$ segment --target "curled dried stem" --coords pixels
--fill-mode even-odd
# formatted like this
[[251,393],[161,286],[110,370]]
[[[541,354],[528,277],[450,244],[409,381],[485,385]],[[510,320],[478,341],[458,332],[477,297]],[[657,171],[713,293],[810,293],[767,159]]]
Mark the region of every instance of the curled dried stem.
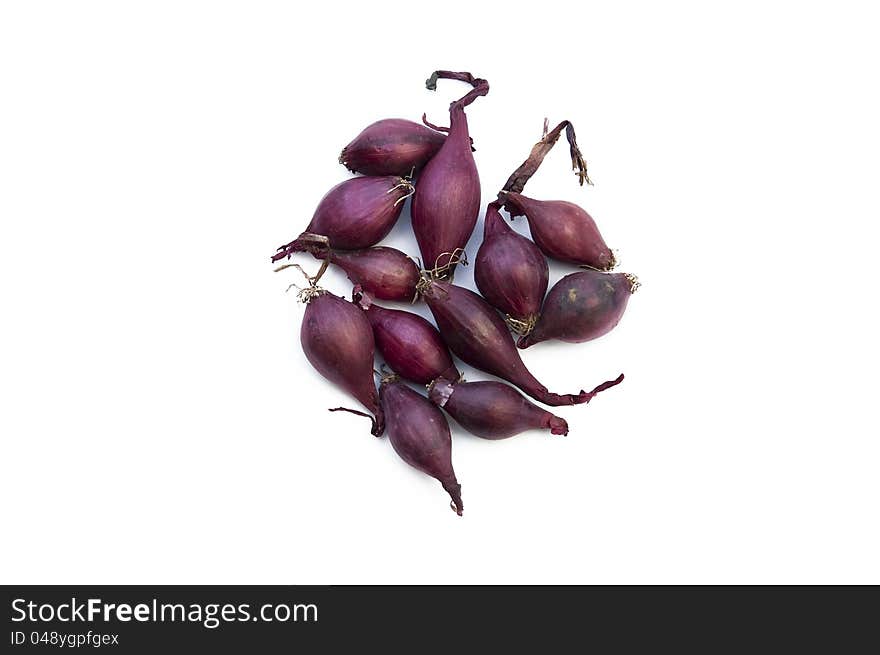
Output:
[[[468,265],[467,254],[463,248],[456,248],[454,251],[441,253],[435,260],[433,268],[420,270],[420,278],[416,285],[416,299],[421,296],[425,295],[431,286],[434,280],[445,278],[453,267],[460,264],[464,266]],[[448,258],[446,262],[442,264],[440,263],[444,256]]]
[[541,140],[534,145],[528,158],[511,174],[501,191],[520,193],[528,181],[538,169],[546,156],[556,143],[561,135],[564,128],[569,145],[572,167],[579,179],[580,185],[592,185],[587,170],[587,165],[577,144],[575,131],[570,121],[564,120],[551,130],[547,131],[548,123],[545,117],[544,122],[544,134]]
[[399,183],[389,189],[386,193],[390,194],[400,188],[406,189],[406,194],[402,196],[395,201],[393,206],[396,206],[410,197],[415,194],[415,187],[409,177],[401,177]]
[[[434,130],[445,134],[449,134],[450,128],[446,127],[438,126],[428,121],[426,114],[427,113],[423,113],[422,122],[428,127]],[[471,145],[471,152],[477,152],[473,144],[473,138],[469,137]]]
[[297,297],[300,302],[307,303],[316,297],[326,292],[323,288],[317,286],[317,283],[327,269],[330,259],[329,254],[322,262],[321,266],[318,271],[314,276],[309,276],[303,267],[295,263],[288,263],[278,267],[274,272],[278,272],[290,268],[294,268],[301,272],[308,282],[308,286],[301,287],[294,283],[290,284],[285,291],[288,292],[292,287],[298,290]]

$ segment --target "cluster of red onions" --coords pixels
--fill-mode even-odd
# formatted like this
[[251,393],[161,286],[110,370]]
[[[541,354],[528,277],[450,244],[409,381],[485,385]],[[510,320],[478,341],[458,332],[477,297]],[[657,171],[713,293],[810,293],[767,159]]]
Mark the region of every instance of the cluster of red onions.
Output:
[[[475,257],[475,281],[480,294],[452,283],[456,265],[468,263],[464,249],[477,223],[481,199],[480,183],[464,108],[489,91],[488,82],[464,72],[436,71],[426,82],[433,91],[439,78],[470,83],[472,90],[451,104],[448,129],[401,119],[379,120],[366,128],[342,150],[339,161],[357,175],[332,188],[319,203],[306,230],[273,254],[272,262],[306,252],[322,262],[320,270],[298,294],[306,306],[301,327],[301,343],[308,361],[325,377],[345,390],[369,411],[335,408],[371,418],[373,435],[387,433],[395,451],[407,463],[439,481],[452,499],[451,508],[462,515],[461,489],[451,462],[451,434],[444,411],[470,433],[486,439],[504,439],[534,428],[562,435],[569,433],[566,421],[528,400],[514,387],[547,406],[586,404],[598,393],[621,382],[624,375],[577,394],[553,394],[526,367],[517,350],[548,340],[583,342],[599,337],[617,325],[638,283],[633,275],[610,272],[617,262],[590,215],[571,202],[538,200],[522,195],[522,189],[565,130],[579,184],[590,183],[571,123],[565,120],[549,132],[545,120],[544,135],[486,209],[482,243]],[[413,231],[421,254],[421,263],[394,248],[377,245],[391,230],[410,196]],[[341,268],[354,284],[351,301],[322,289],[317,282],[330,263]],[[377,305],[375,300],[426,303],[437,326],[413,312]],[[505,381],[464,381],[451,354],[470,365]],[[581,267],[550,288],[547,257]],[[527,219],[532,240],[513,231],[502,218],[501,210]],[[375,370],[376,351],[384,361],[381,372]],[[412,385],[425,385],[427,395],[416,390]]]

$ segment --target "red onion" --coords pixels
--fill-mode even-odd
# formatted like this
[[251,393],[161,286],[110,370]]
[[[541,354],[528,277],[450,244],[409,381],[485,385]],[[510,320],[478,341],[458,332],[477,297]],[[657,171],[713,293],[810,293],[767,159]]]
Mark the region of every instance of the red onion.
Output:
[[374,350],[374,340],[371,326],[361,310],[351,303],[315,286],[325,267],[321,267],[321,272],[310,280],[311,286],[300,291],[300,297],[307,305],[302,322],[300,336],[303,350],[308,360],[317,371],[330,381],[344,389],[372,413],[372,434],[380,436],[384,429],[384,420],[373,378]]
[[328,245],[332,248],[350,250],[365,248],[375,245],[389,233],[401,213],[404,200],[413,193],[414,187],[410,181],[402,177],[386,176],[382,177],[360,177],[347,180],[333,187],[321,200],[305,232],[292,242],[280,247],[271,260],[276,261],[307,249],[307,245],[313,242],[315,235],[326,237]]
[[453,362],[445,343],[434,326],[422,317],[410,312],[385,308],[374,304],[369,296],[356,287],[353,293],[354,302],[363,309],[372,328],[376,346],[386,363],[397,373],[406,379],[421,384],[426,384],[441,376],[454,380],[458,379],[460,375]]
[[353,172],[374,176],[389,175],[403,176],[420,170],[430,158],[436,154],[445,140],[445,135],[418,123],[403,119],[385,119],[373,123],[366,128],[350,143],[342,151],[338,161]]
[[379,246],[360,250],[347,251],[333,250],[330,261],[344,270],[351,281],[379,299],[395,301],[412,301],[416,296],[416,286],[419,280],[419,270],[414,261],[402,252],[390,247]]
[[569,144],[572,166],[578,176],[580,184],[592,184],[587,173],[587,166],[577,144],[573,125],[568,121],[563,121],[548,133],[545,118],[544,137],[533,148],[528,158],[509,178],[498,197],[512,217],[524,215],[528,221],[532,238],[544,255],[563,261],[602,270],[609,270],[616,264],[614,256],[605,243],[594,221],[583,209],[572,203],[561,201],[540,201],[521,195],[524,186],[540,166],[544,158],[558,140],[564,127]]
[[383,411],[386,418],[388,435],[394,449],[405,462],[439,481],[452,499],[451,506],[458,515],[462,515],[461,486],[456,479],[451,460],[451,436],[448,424],[441,411],[424,397],[410,388],[395,376],[385,376],[380,385],[379,394]]
[[[493,308],[481,297],[468,289],[423,276],[418,289],[434,316],[441,335],[451,350],[466,363],[508,381],[539,401],[551,406],[587,403],[596,393],[582,391],[578,394],[559,395],[549,392],[528,370],[522,361],[505,323]],[[622,374],[617,382],[623,379]]]
[[569,120],[561,121],[553,130],[548,131],[548,122],[545,117],[542,139],[534,145],[528,158],[509,177],[503,188],[504,192],[521,192],[528,181],[538,169],[546,156],[559,139],[564,127],[569,145],[572,167],[578,177],[581,186],[585,183],[593,185],[587,173],[587,165],[580,151],[573,126]]
[[508,226],[499,213],[499,202],[494,202],[487,205],[483,242],[477,254],[474,269],[474,280],[482,296],[492,305],[506,315],[507,323],[519,334],[528,334],[537,319],[548,287],[549,267],[542,253],[532,241],[518,234]]
[[531,333],[518,339],[519,348],[526,348],[536,343],[551,339],[574,343],[584,342],[604,335],[617,325],[625,311],[629,298],[640,285],[634,275],[618,273],[604,273],[588,270],[566,275],[548,293],[542,314]]
[[544,254],[557,260],[585,266],[602,271],[611,270],[616,264],[615,256],[606,244],[591,216],[577,205],[564,201],[543,201],[530,198],[517,193],[510,192],[503,195],[505,208],[514,216],[524,215],[528,221],[532,239]]
[[563,435],[568,434],[568,426],[565,420],[533,404],[512,387],[503,383],[493,381],[459,382],[455,383],[443,378],[437,378],[429,388],[429,399],[446,411],[466,430],[477,436],[488,439],[505,439],[530,429],[549,429],[552,434]]
[[473,158],[467,121],[464,108],[480,96],[488,94],[489,86],[486,80],[475,78],[469,73],[460,73],[437,70],[427,82],[428,89],[435,89],[437,79],[454,79],[469,83],[474,87],[472,91],[450,105],[450,131],[438,153],[430,159],[420,176],[411,208],[413,230],[426,267],[433,266],[438,276],[451,276],[455,266],[448,261],[456,250],[464,248],[472,233],[479,213],[480,197],[479,175]]

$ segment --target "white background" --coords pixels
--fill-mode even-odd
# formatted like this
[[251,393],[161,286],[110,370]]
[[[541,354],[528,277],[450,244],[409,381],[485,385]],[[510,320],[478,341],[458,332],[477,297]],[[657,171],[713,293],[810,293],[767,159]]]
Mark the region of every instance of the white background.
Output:
[[[384,3],[154,2],[6,2],[0,10],[0,276],[3,300],[0,347],[0,581],[10,583],[880,583],[877,381],[878,118],[876,22],[863,3]],[[625,372],[625,383],[584,406],[558,410],[572,425],[567,439],[534,432],[502,442],[484,441],[455,430],[453,458],[467,509],[456,518],[439,484],[408,467],[358,418],[324,411],[349,399],[311,370],[298,345],[302,307],[284,290],[296,273],[273,273],[267,256],[303,229],[323,192],[349,174],[335,161],[341,147],[372,120],[395,116],[446,123],[448,103],[467,88],[449,80],[428,93],[422,81],[436,68],[470,71],[491,81],[491,93],[467,108],[486,203],[539,137],[543,118],[573,120],[596,187],[578,188],[562,143],[527,188],[528,194],[582,203],[643,285],[616,331],[587,345],[536,345],[523,359],[553,390],[574,391]],[[388,242],[415,254],[406,212]],[[350,288],[334,273],[325,285],[340,295]],[[463,268],[456,280],[470,286],[473,271]],[[468,251],[476,253],[482,218]]]

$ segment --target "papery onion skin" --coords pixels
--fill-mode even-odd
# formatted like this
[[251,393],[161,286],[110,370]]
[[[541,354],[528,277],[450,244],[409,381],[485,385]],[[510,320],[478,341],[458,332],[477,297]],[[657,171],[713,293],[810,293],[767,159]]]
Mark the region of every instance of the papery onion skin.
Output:
[[342,268],[353,283],[360,286],[375,297],[384,300],[410,302],[416,297],[416,286],[419,280],[419,269],[412,259],[399,250],[384,246],[350,251],[334,251],[330,262]]
[[395,451],[406,463],[440,481],[452,500],[452,509],[461,517],[463,510],[461,487],[456,478],[451,459],[451,435],[448,423],[442,412],[432,403],[394,376],[382,380],[379,391],[379,395],[386,422],[388,436]]
[[523,362],[505,322],[493,308],[479,295],[465,288],[435,279],[423,278],[420,290],[434,317],[441,335],[451,351],[468,364],[509,382],[540,402],[553,406],[587,403],[596,394],[583,391],[577,394],[556,394],[551,392],[532,375]]
[[482,438],[493,440],[505,439],[532,429],[549,429],[553,435],[568,435],[568,425],[565,420],[532,403],[512,387],[501,382],[492,381],[456,382],[441,378],[434,381],[429,389],[429,398],[448,413],[467,431]]

